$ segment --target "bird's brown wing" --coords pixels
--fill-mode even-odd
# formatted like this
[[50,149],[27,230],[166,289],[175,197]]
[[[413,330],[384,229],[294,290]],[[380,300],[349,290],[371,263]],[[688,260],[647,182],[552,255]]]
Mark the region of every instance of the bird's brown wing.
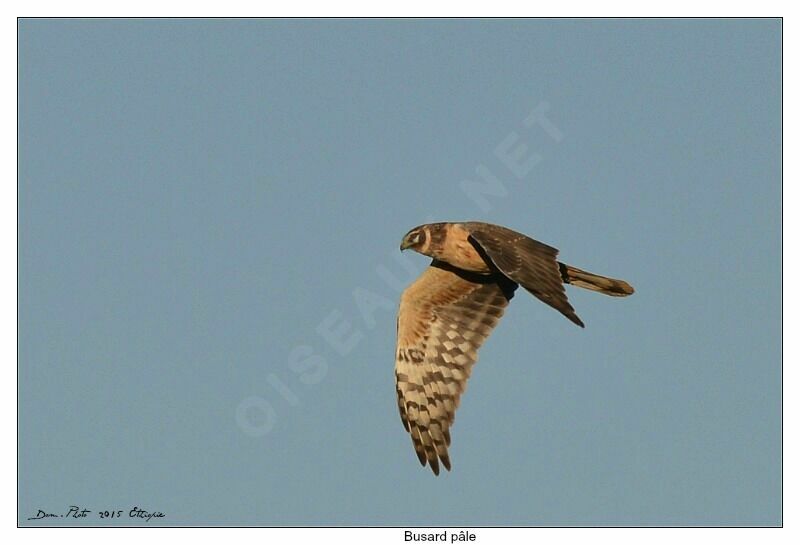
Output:
[[564,287],[563,280],[557,259],[558,250],[512,230],[491,224],[467,223],[466,227],[475,246],[499,271],[515,282],[521,285],[539,299],[559,311],[578,326],[585,327],[569,302]]
[[429,464],[435,474],[439,474],[439,461],[449,470],[451,466],[448,451],[450,440],[449,430],[472,367],[477,359],[477,351],[496,325],[516,288],[516,284],[499,274],[485,275],[469,273],[434,260],[431,266],[402,294],[398,316],[395,375],[399,410],[405,429],[410,433],[415,450],[422,465]]

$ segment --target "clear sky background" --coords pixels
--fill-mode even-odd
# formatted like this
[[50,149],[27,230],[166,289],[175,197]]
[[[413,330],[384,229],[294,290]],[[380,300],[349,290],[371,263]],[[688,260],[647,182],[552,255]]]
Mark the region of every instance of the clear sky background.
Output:
[[[781,523],[781,23],[776,20],[390,21],[20,20],[19,30],[19,522],[41,510],[59,514],[73,504],[93,511],[138,507],[165,512],[164,525],[775,525]],[[429,261],[397,250],[407,229],[430,220],[480,220],[503,224],[557,247],[568,264],[628,280],[638,291],[624,300],[567,288],[585,331],[520,290],[482,351],[452,430],[453,472],[437,477],[419,465],[397,412],[394,388],[395,309],[400,291]],[[104,524],[94,518],[56,523]]]

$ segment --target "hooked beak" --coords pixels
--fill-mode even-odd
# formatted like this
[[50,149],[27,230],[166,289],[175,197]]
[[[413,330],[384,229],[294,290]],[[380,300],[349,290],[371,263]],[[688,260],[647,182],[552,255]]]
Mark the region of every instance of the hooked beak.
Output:
[[409,238],[404,238],[401,242],[400,246],[400,250],[403,251],[411,246],[411,244],[408,239]]

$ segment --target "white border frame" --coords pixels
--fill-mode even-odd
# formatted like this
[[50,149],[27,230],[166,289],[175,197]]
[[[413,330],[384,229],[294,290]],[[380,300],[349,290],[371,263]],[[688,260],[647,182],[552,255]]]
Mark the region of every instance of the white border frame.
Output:
[[[17,17],[136,16],[142,17],[319,16],[387,16],[621,17],[628,16],[647,17],[783,17],[784,57],[794,61],[797,42],[791,31],[794,27],[794,10],[790,2],[690,2],[679,0],[660,6],[630,1],[592,2],[577,0],[541,5],[510,1],[477,2],[473,0],[432,3],[428,1],[408,0],[398,5],[349,0],[326,4],[320,1],[272,6],[234,0],[223,3],[200,2],[184,3],[145,0],[129,6],[96,1],[58,2],[50,0],[32,3],[9,2],[4,6],[0,36],[3,72],[8,78],[2,88],[2,114],[3,128],[2,165],[9,171],[8,182],[0,185],[0,233],[4,262],[0,270],[1,333],[2,362],[14,368],[14,380],[2,380],[3,428],[7,436],[16,435],[17,289],[16,276],[17,214],[16,131]],[[200,541],[233,537],[242,540],[300,540],[373,544],[385,541],[403,543],[404,529],[391,528],[332,529],[328,528],[212,529],[202,528],[120,529],[112,535],[99,529],[66,528],[62,529],[17,529],[17,499],[16,450],[8,446],[0,451],[2,473],[0,507],[3,519],[2,532],[6,542],[38,543],[66,539],[89,543],[105,543],[109,538],[123,542],[191,540]],[[772,542],[796,542],[797,486],[798,472],[791,463],[784,465],[784,529],[608,529],[592,528],[576,529],[478,528],[478,543],[529,543],[531,539],[588,540],[606,539],[621,544],[693,542],[753,540]],[[786,243],[782,266],[784,271],[795,271],[797,220],[792,206],[797,203],[798,176],[793,153],[794,133],[784,129],[785,147],[791,151],[784,158],[784,224]],[[790,425],[784,427],[784,460],[793,461],[799,457],[796,428],[798,403],[794,395],[784,395],[784,418]],[[792,63],[784,62],[784,95],[791,98],[784,102],[784,126],[796,127],[797,107],[791,97],[798,97],[795,73]],[[793,392],[800,363],[796,343],[790,334],[784,346],[784,393]],[[789,282],[784,293],[784,309],[797,309],[797,289]],[[795,320],[791,311],[785,315],[784,333],[794,331]]]

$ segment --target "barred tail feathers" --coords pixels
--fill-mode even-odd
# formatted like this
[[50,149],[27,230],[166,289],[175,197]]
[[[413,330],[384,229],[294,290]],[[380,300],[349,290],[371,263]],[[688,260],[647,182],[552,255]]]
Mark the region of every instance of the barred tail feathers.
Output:
[[610,296],[623,297],[633,294],[635,290],[631,285],[622,280],[610,278],[590,273],[569,265],[564,264],[559,262],[559,267],[564,283],[590,290],[599,292]]

